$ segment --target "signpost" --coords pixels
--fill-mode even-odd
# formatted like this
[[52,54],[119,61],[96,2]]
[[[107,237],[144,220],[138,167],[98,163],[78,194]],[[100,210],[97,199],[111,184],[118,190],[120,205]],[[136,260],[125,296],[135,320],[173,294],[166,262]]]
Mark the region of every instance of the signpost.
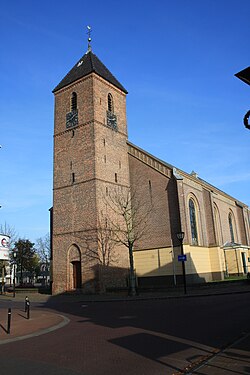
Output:
[[186,261],[187,261],[187,259],[186,254],[181,254],[183,255],[178,255],[178,260],[179,262]]

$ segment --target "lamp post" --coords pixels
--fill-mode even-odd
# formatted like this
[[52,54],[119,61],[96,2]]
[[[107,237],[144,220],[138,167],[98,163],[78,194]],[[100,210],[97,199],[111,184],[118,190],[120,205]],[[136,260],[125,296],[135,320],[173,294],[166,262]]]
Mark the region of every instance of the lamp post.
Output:
[[15,290],[16,274],[16,261],[17,253],[15,249],[14,248],[13,254],[13,258],[14,262],[13,263],[14,268],[13,277],[13,298],[15,298]]
[[[241,80],[245,83],[249,85],[250,85],[250,66],[248,66],[248,67],[241,71],[235,74],[235,76]],[[250,130],[249,117],[250,119],[250,109],[245,115],[243,120],[244,124],[245,127]]]
[[[181,255],[184,256],[183,245],[183,241],[185,234],[184,232],[178,232],[176,235],[179,241],[180,241],[181,247]],[[184,293],[187,294],[186,281],[185,263],[185,262],[182,258],[182,265],[183,277]]]

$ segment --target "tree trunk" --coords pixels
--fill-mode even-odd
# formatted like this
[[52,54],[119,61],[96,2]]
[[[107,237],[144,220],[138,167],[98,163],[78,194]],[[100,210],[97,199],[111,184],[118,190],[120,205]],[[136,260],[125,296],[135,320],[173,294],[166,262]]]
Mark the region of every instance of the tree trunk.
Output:
[[129,247],[129,252],[130,270],[130,288],[129,293],[131,296],[135,296],[136,294],[136,287],[135,272],[134,267],[133,250],[133,246],[130,242]]

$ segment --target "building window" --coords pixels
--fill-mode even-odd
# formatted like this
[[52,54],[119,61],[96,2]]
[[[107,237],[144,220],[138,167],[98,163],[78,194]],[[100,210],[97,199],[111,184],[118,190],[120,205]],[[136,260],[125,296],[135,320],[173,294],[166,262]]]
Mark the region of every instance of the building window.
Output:
[[77,95],[74,91],[71,96],[71,111],[73,111],[77,109]]
[[117,184],[117,173],[115,173],[115,181]]
[[152,187],[151,180],[149,180],[149,191],[151,203],[152,203]]
[[75,181],[75,173],[72,173],[72,183],[76,182]]
[[196,213],[195,204],[193,200],[191,199],[189,199],[189,212],[190,218],[191,236],[191,241],[192,245],[198,245],[198,235],[197,228]]
[[232,214],[230,212],[228,218],[229,226],[230,234],[231,242],[234,243],[235,243],[235,239],[234,235],[233,224]]
[[112,113],[114,112],[113,98],[111,94],[109,92],[108,97],[108,111]]
[[217,243],[218,245],[222,245],[223,242],[222,238],[222,234],[221,225],[220,216],[218,208],[216,204],[214,204],[214,214],[215,230]]

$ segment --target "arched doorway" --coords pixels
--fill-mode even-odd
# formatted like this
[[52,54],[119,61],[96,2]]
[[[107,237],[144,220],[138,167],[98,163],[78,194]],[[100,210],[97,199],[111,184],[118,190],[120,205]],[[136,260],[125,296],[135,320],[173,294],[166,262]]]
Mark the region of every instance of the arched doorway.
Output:
[[73,289],[80,289],[81,287],[81,262],[79,261],[73,261],[71,263],[73,267]]
[[77,245],[73,245],[69,248],[68,252],[67,271],[67,290],[74,290],[79,289],[82,287],[81,266],[81,254],[79,249]]

